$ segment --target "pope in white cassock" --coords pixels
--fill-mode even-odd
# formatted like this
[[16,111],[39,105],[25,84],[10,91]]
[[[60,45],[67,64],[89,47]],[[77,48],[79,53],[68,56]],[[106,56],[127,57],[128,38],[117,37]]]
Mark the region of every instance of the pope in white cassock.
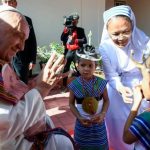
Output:
[[[1,6],[0,9],[0,71],[0,150],[30,150],[34,143],[28,141],[25,137],[30,134],[34,131],[38,131],[45,130],[47,125],[52,128],[54,127],[49,117],[46,116],[45,105],[44,107],[43,99],[61,78],[62,78],[66,75],[60,73],[64,66],[63,61],[64,59],[62,55],[56,60],[56,54],[54,53],[44,68],[36,79],[34,85],[36,86],[33,88],[29,87],[19,80],[10,65],[12,58],[16,53],[24,48],[25,41],[28,37],[29,33],[29,28],[27,23],[23,15],[15,9],[11,7]],[[62,135],[52,135],[47,138],[44,144],[44,150],[73,150],[72,144],[68,138]]]

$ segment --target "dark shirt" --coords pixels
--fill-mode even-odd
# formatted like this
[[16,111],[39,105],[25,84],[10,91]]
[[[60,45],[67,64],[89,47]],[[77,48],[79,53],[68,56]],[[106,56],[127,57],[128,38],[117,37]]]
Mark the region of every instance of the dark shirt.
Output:
[[25,42],[25,46],[23,51],[19,51],[14,58],[15,63],[20,62],[20,60],[22,64],[29,64],[31,62],[34,64],[36,64],[36,59],[37,49],[37,45],[34,29],[32,23],[32,22],[31,18],[30,18],[26,16],[25,17],[29,25],[30,30],[29,37]]
[[[72,50],[82,47],[84,46],[82,45],[87,43],[87,39],[83,28],[79,27],[74,27],[71,32],[69,29],[68,32],[66,28],[65,27],[63,33],[61,35],[61,42],[62,40],[64,47],[65,45],[65,48]],[[74,43],[69,43],[68,40],[68,36],[70,35],[75,36],[75,40]]]

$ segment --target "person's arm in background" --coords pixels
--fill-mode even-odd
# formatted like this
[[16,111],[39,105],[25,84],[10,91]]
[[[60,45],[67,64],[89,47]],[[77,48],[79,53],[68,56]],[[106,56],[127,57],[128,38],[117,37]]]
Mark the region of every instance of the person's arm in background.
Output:
[[87,43],[87,40],[84,29],[79,27],[77,27],[77,40],[76,38],[75,43],[79,45],[81,48],[82,46],[82,45]]
[[124,128],[123,137],[123,141],[128,144],[131,144],[137,141],[138,139],[138,137],[137,137],[133,134],[132,133],[129,129],[133,121],[137,115],[138,111],[139,108],[142,100],[142,97],[141,88],[137,87],[135,88],[134,89],[134,102],[129,115],[125,124]]
[[64,24],[63,22],[64,27],[63,31],[60,37],[60,39],[65,47],[66,49],[66,45],[68,38],[69,34],[69,30],[66,25],[66,17],[64,17]]
[[64,27],[63,31],[60,37],[60,41],[61,40],[64,47],[64,55],[66,55],[68,50],[66,44],[68,39],[69,33],[69,31],[67,27]]
[[32,70],[35,64],[36,64],[36,60],[37,48],[37,43],[34,29],[33,24],[31,18],[30,18],[26,16],[25,16],[27,21],[29,25],[30,30],[29,37],[26,41],[25,46],[25,48],[27,48],[29,52],[30,61],[29,70]]
[[63,31],[61,35],[60,39],[63,43],[64,47],[66,44],[68,39],[69,31],[67,27],[64,27]]
[[117,61],[114,65],[111,61],[111,57],[113,59],[117,59],[112,52],[109,52],[109,55],[106,51],[101,45],[99,48],[100,56],[101,54],[102,58],[103,69],[105,76],[106,80],[107,80],[111,87],[118,91],[122,96],[125,102],[130,103],[132,102],[132,99],[129,97],[132,96],[132,90],[128,87],[126,87],[122,84],[121,79],[119,75],[119,73],[117,69]]

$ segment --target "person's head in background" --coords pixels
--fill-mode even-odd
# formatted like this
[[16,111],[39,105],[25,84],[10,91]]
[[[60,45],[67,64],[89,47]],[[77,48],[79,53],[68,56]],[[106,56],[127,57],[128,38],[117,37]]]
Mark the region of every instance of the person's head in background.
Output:
[[28,24],[26,20],[23,15],[14,8],[7,6],[2,5],[0,8],[0,31],[1,35],[0,42],[0,59],[7,62],[11,62],[13,56],[15,56],[17,52],[24,49],[25,40],[28,38],[29,34],[29,29]]
[[5,5],[6,5],[16,8],[17,6],[17,0],[2,0],[2,4]]
[[77,52],[76,50],[77,58],[77,66],[78,70],[83,78],[87,80],[91,80],[89,79],[93,78],[93,75],[96,69],[97,63],[101,58],[100,57],[98,53],[96,52],[95,47],[89,45],[85,45],[82,49],[81,47]]
[[70,15],[73,19],[73,25],[76,26],[77,26],[79,20],[79,16],[77,12],[75,12]]

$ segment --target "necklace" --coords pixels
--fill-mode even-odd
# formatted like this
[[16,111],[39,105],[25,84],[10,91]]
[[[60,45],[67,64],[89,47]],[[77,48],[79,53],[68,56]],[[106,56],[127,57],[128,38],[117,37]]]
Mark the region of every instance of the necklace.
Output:
[[82,89],[83,93],[85,96],[82,103],[82,107],[85,112],[91,115],[94,115],[97,111],[98,106],[98,102],[95,97],[91,96],[90,95],[94,94],[94,84],[95,78],[94,75],[91,83],[92,85],[92,89],[91,94],[89,94],[89,92],[84,88],[85,86],[85,82],[83,78],[81,76]]
[[[82,89],[83,94],[85,97],[89,97],[90,95],[88,91],[87,91],[85,87],[87,87],[85,85],[85,81],[81,76]],[[91,94],[95,93],[94,92],[94,85],[95,77],[93,75],[91,85],[92,85],[92,89]]]

